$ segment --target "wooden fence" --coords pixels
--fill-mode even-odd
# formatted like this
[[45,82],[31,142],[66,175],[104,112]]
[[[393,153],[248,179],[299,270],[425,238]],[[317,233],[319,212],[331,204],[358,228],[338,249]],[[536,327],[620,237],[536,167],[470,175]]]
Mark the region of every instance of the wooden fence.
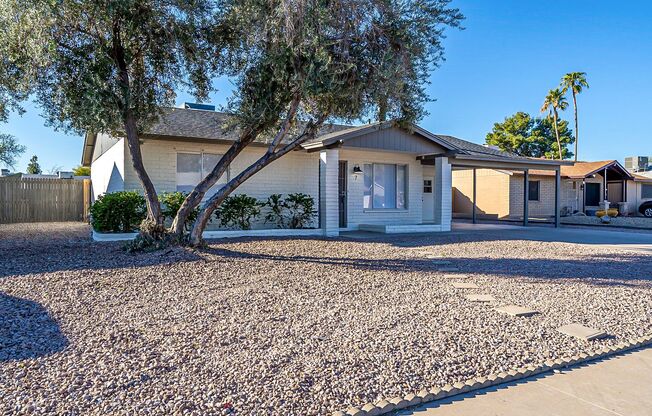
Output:
[[0,178],[0,223],[44,222],[67,221],[83,221],[87,219],[90,202],[90,180],[57,179],[41,178],[22,178],[18,176]]

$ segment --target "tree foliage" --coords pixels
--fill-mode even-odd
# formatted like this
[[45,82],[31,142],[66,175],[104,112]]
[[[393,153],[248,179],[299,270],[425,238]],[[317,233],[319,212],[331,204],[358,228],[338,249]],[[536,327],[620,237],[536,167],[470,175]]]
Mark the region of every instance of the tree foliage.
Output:
[[14,168],[17,162],[18,157],[24,153],[25,147],[19,144],[17,140],[14,136],[7,134],[0,133],[0,163],[1,163],[8,167]]
[[[491,132],[486,135],[486,144],[496,146],[502,150],[514,153],[522,156],[553,159],[557,157],[559,153],[553,120],[547,117],[543,118],[535,118],[524,112],[519,112],[507,118],[501,123],[495,123]],[[564,120],[559,120],[558,125],[562,147],[562,155],[564,159],[572,157],[573,153],[567,149],[574,141],[571,131],[568,126],[568,122]]]
[[[219,38],[227,40],[228,36],[215,36],[221,27],[216,21],[216,3],[211,0],[107,0],[88,1],[68,0],[5,0],[12,5],[0,15],[0,27],[7,27],[7,33],[20,33],[19,37],[7,36],[5,48],[11,51],[11,62],[23,76],[16,75],[15,79],[32,79],[36,96],[48,123],[55,128],[80,134],[89,131],[125,136],[134,168],[142,184],[148,207],[148,220],[142,226],[161,231],[163,219],[155,189],[143,165],[138,135],[158,118],[161,107],[173,105],[178,89],[189,90],[200,99],[205,98],[211,87],[211,77],[217,64],[221,62]],[[33,46],[28,50],[20,49],[24,41]]]
[[272,1],[243,0],[231,2],[225,10],[223,21],[226,27],[243,29],[237,33],[240,41],[233,51],[236,90],[228,105],[229,112],[233,114],[232,127],[239,131],[239,139],[206,178],[189,195],[174,224],[178,230],[186,211],[198,205],[209,188],[214,185],[238,153],[256,140],[265,139],[269,145],[264,156],[231,180],[209,199],[194,225],[191,235],[192,244],[200,243],[202,232],[212,213],[238,186],[267,165],[315,136],[321,126],[331,120],[348,121],[376,118],[391,118],[404,125],[417,121],[424,115],[423,104],[428,98],[424,90],[429,73],[443,60],[442,38],[445,27],[459,27],[462,16],[457,9],[449,8],[449,0],[390,1],[386,0]]
[[589,88],[589,86],[585,72],[573,72],[565,74],[562,78],[561,83],[562,92],[565,94],[570,90],[573,100],[573,104],[575,127],[575,161],[577,161],[578,155],[579,127],[578,118],[577,95],[581,93],[584,88]]
[[42,172],[42,168],[41,168],[39,163],[38,162],[38,157],[34,154],[30,159],[26,170],[28,174],[41,174]]
[[90,176],[91,174],[91,168],[87,166],[77,166],[77,167],[73,169],[73,175],[78,176]]

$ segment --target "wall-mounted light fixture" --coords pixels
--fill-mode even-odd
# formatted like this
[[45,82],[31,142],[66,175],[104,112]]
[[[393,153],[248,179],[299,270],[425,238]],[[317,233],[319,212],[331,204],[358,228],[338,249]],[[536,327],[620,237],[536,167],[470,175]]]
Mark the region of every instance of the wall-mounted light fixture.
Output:
[[363,172],[359,165],[355,164],[353,168],[353,172],[354,180],[356,180]]

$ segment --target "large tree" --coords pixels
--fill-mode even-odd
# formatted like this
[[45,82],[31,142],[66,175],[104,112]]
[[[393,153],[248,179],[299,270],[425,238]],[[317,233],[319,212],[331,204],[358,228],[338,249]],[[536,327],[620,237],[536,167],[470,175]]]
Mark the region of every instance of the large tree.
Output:
[[7,168],[8,167],[14,168],[16,163],[19,156],[24,153],[25,147],[19,144],[15,137],[8,134],[0,133],[0,163],[4,164]]
[[[9,32],[20,32],[20,37],[6,39],[12,52],[12,61],[24,72],[35,76],[36,96],[48,123],[57,128],[80,133],[87,131],[105,132],[125,137],[133,166],[142,185],[147,204],[147,219],[142,226],[143,233],[158,236],[163,232],[163,218],[155,189],[143,163],[138,135],[155,121],[162,107],[174,105],[175,91],[181,88],[189,89],[201,99],[208,95],[212,70],[222,57],[216,51],[220,42],[213,41],[220,26],[215,21],[213,0],[99,0],[89,1],[67,0],[5,0],[12,5],[0,14],[0,27],[10,27]],[[21,54],[20,44],[27,39],[32,47]]]
[[242,183],[268,165],[315,136],[323,125],[330,120],[351,121],[372,117],[396,119],[399,124],[418,120],[423,114],[422,105],[427,98],[424,89],[429,73],[442,59],[442,40],[444,27],[458,26],[462,18],[458,10],[448,7],[449,0],[436,0],[395,2],[387,0],[343,0],[325,1],[299,0],[290,3],[285,1],[238,1],[224,17],[230,27],[246,27],[237,55],[241,57],[241,67],[236,77],[236,92],[229,106],[239,136],[214,169],[187,197],[172,225],[172,232],[180,235],[187,217],[201,202],[205,194],[225,172],[238,153],[255,141],[265,140],[269,147],[265,154],[222,187],[205,203],[191,230],[190,241],[193,245],[201,243],[202,232],[214,211]]
[[[507,118],[503,122],[494,124],[492,131],[486,135],[486,143],[502,150],[528,157],[555,159],[559,153],[553,120],[549,118],[536,118],[524,112],[519,112]],[[574,154],[568,150],[568,146],[573,143],[572,133],[568,126],[568,122],[564,120],[559,120],[558,126],[563,160],[569,158]]]
[[577,95],[583,91],[583,87],[589,89],[589,85],[586,79],[586,72],[572,72],[564,75],[561,81],[562,92],[565,93],[569,90],[571,91],[573,102],[575,129],[575,161],[577,161],[578,155],[578,151],[579,131],[578,122]]
[[558,122],[559,116],[559,111],[564,111],[568,106],[568,102],[567,102],[563,92],[558,88],[549,91],[544,100],[541,110],[542,113],[548,113],[548,117],[552,118],[559,152],[559,159],[563,159],[559,128]]

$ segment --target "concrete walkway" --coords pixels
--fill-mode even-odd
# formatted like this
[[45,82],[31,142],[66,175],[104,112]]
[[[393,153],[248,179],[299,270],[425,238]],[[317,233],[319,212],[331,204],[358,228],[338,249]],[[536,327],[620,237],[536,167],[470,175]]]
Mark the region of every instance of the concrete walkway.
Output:
[[637,252],[652,253],[652,233],[648,231],[608,230],[579,227],[567,227],[563,226],[559,228],[532,225],[527,227],[503,224],[474,224],[463,222],[453,222],[453,233],[460,234],[474,234],[483,239],[500,239],[527,240],[551,242],[563,242],[603,246]]
[[403,410],[396,414],[403,416],[559,416],[652,416],[652,348],[646,348],[570,369],[559,374],[550,373],[440,401],[411,410]]

